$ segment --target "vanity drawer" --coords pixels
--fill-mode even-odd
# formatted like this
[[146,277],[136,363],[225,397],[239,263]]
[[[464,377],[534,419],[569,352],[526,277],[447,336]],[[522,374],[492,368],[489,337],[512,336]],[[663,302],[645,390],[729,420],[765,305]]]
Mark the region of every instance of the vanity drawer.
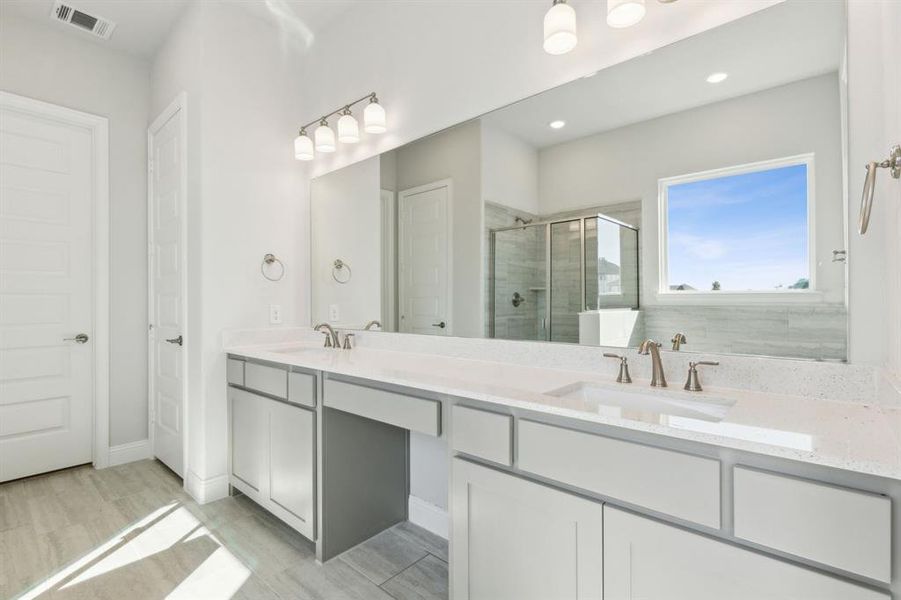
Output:
[[316,407],[316,377],[310,374],[292,371],[288,373],[288,401],[310,407]]
[[716,460],[604,437],[520,419],[518,433],[518,465],[520,469],[557,481],[713,528],[720,528],[720,463]]
[[464,453],[508,466],[512,466],[512,416],[504,415],[461,406],[452,406],[452,448],[456,451]]
[[802,479],[788,477],[741,467],[734,467],[734,532],[736,537],[888,583],[891,579],[891,501],[887,497]]
[[287,398],[287,391],[288,379],[287,370],[250,362],[246,362],[244,372],[244,386],[250,389],[284,399]]
[[245,361],[229,358],[227,361],[227,383],[230,384],[242,386],[244,385],[244,369]]
[[440,418],[441,402],[335,380],[326,380],[324,397],[323,401],[325,406],[351,413],[406,429],[436,436],[440,435]]

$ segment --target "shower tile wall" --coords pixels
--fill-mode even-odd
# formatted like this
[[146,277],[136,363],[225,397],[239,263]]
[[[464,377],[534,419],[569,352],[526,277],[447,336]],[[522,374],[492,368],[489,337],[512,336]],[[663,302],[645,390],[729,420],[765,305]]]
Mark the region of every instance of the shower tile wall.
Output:
[[[495,254],[497,259],[492,262],[491,252],[485,252],[486,294],[492,294],[491,280],[494,279],[494,297],[495,309],[492,313],[490,302],[486,302],[486,337],[490,337],[492,324],[497,338],[520,340],[545,340],[544,315],[545,260],[544,227],[531,227],[496,233],[495,239]],[[514,225],[516,216],[528,220],[535,220],[537,216],[503,206],[485,202],[486,248],[490,248],[490,230]],[[525,300],[516,307],[512,304],[514,293],[519,293]]]

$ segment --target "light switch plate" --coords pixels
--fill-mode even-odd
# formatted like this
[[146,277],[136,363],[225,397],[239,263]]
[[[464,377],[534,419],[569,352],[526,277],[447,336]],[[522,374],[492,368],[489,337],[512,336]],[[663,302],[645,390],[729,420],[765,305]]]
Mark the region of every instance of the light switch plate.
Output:
[[282,317],[281,306],[276,304],[269,304],[269,320],[270,324],[282,324]]
[[340,312],[338,304],[330,304],[329,307],[329,321],[336,322],[340,320]]

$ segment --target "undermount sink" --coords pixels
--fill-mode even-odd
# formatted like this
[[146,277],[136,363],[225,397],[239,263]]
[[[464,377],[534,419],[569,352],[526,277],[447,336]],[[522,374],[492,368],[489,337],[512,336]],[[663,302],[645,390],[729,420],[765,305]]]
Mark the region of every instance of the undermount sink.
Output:
[[316,345],[304,344],[306,345],[296,345],[271,350],[276,353],[283,354],[319,353],[330,350],[324,347],[320,344]]
[[735,401],[705,394],[702,400],[686,397],[689,393],[678,390],[667,391],[659,390],[645,390],[620,386],[606,386],[591,382],[577,382],[546,392],[546,395],[585,402],[598,405],[598,412],[605,412],[604,407],[613,407],[617,412],[628,411],[651,412],[717,422],[723,419]]

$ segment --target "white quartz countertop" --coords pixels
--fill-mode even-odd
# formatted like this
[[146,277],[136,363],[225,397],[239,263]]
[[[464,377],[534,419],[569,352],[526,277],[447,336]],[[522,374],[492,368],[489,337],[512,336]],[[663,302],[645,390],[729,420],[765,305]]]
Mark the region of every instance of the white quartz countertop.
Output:
[[[507,363],[358,347],[349,351],[322,348],[319,344],[292,343],[226,347],[230,354],[430,391],[438,393],[628,429],[901,480],[901,407],[855,404],[803,397],[711,387],[697,393],[683,391],[679,380],[664,390],[651,388],[647,381],[636,379],[631,385],[615,384],[606,375],[555,368],[539,368]],[[625,389],[659,395],[667,399],[733,404],[719,421],[680,416],[677,411],[662,412],[621,407],[579,397],[558,397],[547,392],[581,382],[592,383],[615,392]]]

